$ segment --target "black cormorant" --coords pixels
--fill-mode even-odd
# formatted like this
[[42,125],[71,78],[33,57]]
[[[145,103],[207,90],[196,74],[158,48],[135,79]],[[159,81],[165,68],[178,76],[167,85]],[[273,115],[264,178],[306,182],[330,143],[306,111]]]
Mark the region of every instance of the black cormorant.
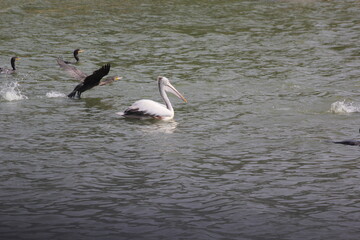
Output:
[[[356,140],[344,140],[342,141],[333,141],[333,143],[338,144],[348,145],[355,146],[360,146],[360,141]],[[360,128],[359,131],[360,133]]]
[[338,144],[349,145],[354,146],[360,146],[360,141],[354,140],[344,140],[342,141],[337,141],[333,143]]
[[16,71],[15,62],[15,61],[21,59],[18,57],[12,57],[11,60],[11,65],[12,69],[4,68],[0,68],[0,73],[5,74],[10,74],[15,72]]
[[[67,64],[62,59],[58,58],[57,61],[57,62],[61,68],[67,72],[70,76],[80,81],[81,82],[85,81],[84,80],[88,75],[83,72],[75,67]],[[123,77],[115,76],[110,76],[112,77],[107,77],[107,78],[101,81],[100,80],[99,86],[101,86],[109,84],[117,80],[123,79],[121,78]]]
[[74,89],[68,96],[70,98],[79,98],[81,97],[81,93],[94,87],[98,85],[99,85],[101,79],[109,73],[110,69],[110,64],[107,64],[95,71],[90,75],[85,78],[81,83],[77,85]]
[[83,52],[85,51],[80,49],[76,49],[73,51],[73,55],[76,61],[76,62],[63,61],[67,64],[73,64],[78,63],[80,59],[79,60],[78,54]]

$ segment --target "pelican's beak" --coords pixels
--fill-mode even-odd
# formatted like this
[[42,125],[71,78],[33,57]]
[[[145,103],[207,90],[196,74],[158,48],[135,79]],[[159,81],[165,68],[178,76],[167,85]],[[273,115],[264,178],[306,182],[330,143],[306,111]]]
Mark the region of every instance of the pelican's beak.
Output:
[[170,84],[166,85],[166,90],[172,93],[176,96],[181,99],[186,103],[187,103],[187,100],[182,96],[183,95],[179,93],[175,88],[176,87],[174,87],[169,83]]

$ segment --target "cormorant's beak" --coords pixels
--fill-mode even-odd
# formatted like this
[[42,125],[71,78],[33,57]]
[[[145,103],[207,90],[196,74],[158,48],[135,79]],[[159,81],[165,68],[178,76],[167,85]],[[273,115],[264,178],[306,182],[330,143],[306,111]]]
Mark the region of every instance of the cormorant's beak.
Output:
[[14,59],[16,60],[18,60],[22,59],[18,57],[16,58]]
[[114,79],[115,81],[123,79],[121,78],[123,77],[116,76]]
[[85,51],[81,49],[77,52],[80,53],[84,52]]

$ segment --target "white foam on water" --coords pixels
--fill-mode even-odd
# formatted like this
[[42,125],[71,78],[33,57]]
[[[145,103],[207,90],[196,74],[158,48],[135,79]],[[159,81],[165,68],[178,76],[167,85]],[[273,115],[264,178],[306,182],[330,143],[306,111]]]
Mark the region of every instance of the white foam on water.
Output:
[[351,102],[347,102],[344,100],[342,101],[338,101],[331,104],[330,112],[335,113],[356,113],[360,112],[360,104],[358,104]]
[[19,84],[17,81],[13,81],[5,84],[2,86],[0,86],[0,94],[5,100],[9,101],[13,101],[27,99],[29,98],[23,94],[19,88],[20,85]]
[[66,97],[66,94],[60,92],[52,91],[47,93],[46,92],[46,97],[51,98],[55,98]]

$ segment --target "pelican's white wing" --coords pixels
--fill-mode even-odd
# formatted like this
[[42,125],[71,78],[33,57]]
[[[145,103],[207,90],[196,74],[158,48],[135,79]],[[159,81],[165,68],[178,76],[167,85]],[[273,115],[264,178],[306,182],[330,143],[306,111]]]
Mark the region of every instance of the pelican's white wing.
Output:
[[157,102],[150,100],[141,100],[137,101],[129,107],[124,111],[123,116],[127,117],[144,118],[148,117],[151,118],[171,119],[173,117],[174,113],[166,108],[166,106]]

